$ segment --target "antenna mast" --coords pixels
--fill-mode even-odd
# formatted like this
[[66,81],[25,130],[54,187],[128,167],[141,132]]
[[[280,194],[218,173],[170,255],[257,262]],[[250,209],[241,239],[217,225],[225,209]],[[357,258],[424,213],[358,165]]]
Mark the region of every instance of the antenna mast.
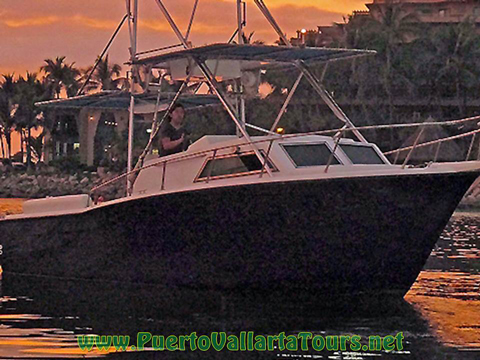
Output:
[[[243,29],[246,24],[246,3],[243,2],[243,0],[237,0],[237,14],[238,30],[237,28],[238,36],[238,44],[240,45],[244,44],[244,33]],[[245,130],[246,118],[245,100],[244,93],[244,87],[241,79],[240,78],[239,86],[240,108],[238,109],[240,117],[240,124]],[[237,129],[237,134],[240,138],[242,135],[240,129]]]
[[[130,99],[129,116],[128,139],[127,173],[131,173],[132,169],[133,140],[134,136],[134,114],[135,100],[134,96],[136,79],[135,71],[135,67],[134,63],[137,56],[137,35],[138,13],[138,0],[133,0],[133,10],[131,0],[127,0],[127,9],[130,40],[130,53],[131,57],[130,78],[131,81],[130,86]],[[127,176],[127,196],[131,195],[132,185],[132,181]]]

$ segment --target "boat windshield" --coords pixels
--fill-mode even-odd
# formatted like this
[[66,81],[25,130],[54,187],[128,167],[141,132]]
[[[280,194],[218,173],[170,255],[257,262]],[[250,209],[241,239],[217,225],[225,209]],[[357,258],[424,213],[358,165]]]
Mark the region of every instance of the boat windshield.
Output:
[[339,146],[345,153],[349,157],[353,164],[384,164],[383,160],[372,146],[358,145],[349,145],[343,144]]
[[336,156],[331,157],[332,153],[325,143],[316,144],[297,144],[281,145],[285,150],[291,159],[294,163],[296,167],[321,166],[326,166],[331,160],[331,165],[339,165],[340,163]]
[[[241,154],[236,154],[218,157],[214,159],[210,158],[206,163],[196,181],[202,181],[208,178],[212,179],[233,176],[249,175],[253,173],[257,173],[261,171],[263,166],[254,152]],[[276,170],[271,161],[268,161],[269,169]]]

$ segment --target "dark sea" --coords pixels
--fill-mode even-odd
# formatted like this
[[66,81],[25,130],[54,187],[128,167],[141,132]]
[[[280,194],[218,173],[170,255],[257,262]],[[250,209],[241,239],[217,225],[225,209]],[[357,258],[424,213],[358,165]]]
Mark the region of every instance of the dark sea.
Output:
[[[141,287],[129,288],[111,283],[76,282],[59,279],[32,278],[5,273],[0,283],[0,358],[40,359],[45,358],[169,359],[416,359],[480,359],[480,214],[457,213],[452,219],[437,243],[424,269],[402,302],[380,303],[374,299],[370,302],[352,303],[334,309],[315,299],[303,299],[292,293],[286,298],[254,298],[249,295],[164,289],[156,287]],[[209,335],[213,331],[237,335],[242,331],[254,331],[256,335],[296,334],[306,332],[324,336],[357,334],[366,339],[371,335],[395,335],[402,331],[405,337],[403,351],[325,351],[317,352],[313,350],[292,352],[276,350],[264,352],[195,351],[175,352],[160,351],[88,352],[81,351],[77,344],[77,336],[85,334],[110,335],[130,335],[134,345],[138,332],[149,332],[155,335],[187,335],[192,332]]]

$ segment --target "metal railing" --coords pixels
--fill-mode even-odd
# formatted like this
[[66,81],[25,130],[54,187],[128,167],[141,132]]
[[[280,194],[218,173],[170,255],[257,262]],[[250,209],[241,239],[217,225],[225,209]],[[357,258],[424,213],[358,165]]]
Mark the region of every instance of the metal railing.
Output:
[[[477,133],[480,133],[480,129],[475,130],[465,133],[449,137],[436,140],[429,141],[424,143],[418,144],[420,138],[422,134],[425,129],[422,129],[418,135],[413,145],[384,153],[386,156],[394,154],[399,154],[405,151],[409,151],[407,157],[403,166],[404,168],[414,150],[420,148],[424,147],[431,146],[438,144],[437,150],[433,162],[436,162],[438,157],[441,144],[451,141],[467,137],[472,136],[472,139],[465,161],[468,161],[471,155],[475,139]],[[479,153],[476,160],[480,160],[480,147],[479,149]]]
[[[419,143],[422,134],[428,127],[439,126],[454,126],[465,123],[475,121],[480,121],[480,116],[477,116],[468,118],[443,122],[432,122],[367,126],[350,128],[346,127],[328,130],[316,131],[298,134],[280,135],[270,136],[260,140],[252,141],[247,141],[232,145],[223,146],[187,154],[181,153],[176,156],[167,159],[161,158],[149,164],[117,176],[91,189],[90,194],[92,196],[98,191],[125,178],[137,175],[140,171],[154,167],[162,166],[163,169],[162,174],[161,190],[165,191],[165,185],[167,166],[169,164],[202,157],[210,156],[213,161],[206,180],[207,184],[211,179],[211,175],[219,152],[232,149],[234,153],[238,152],[238,148],[248,146],[252,147],[260,144],[269,143],[259,176],[263,177],[265,170],[269,163],[271,150],[275,141],[281,141],[315,135],[326,135],[336,134],[334,150],[325,171],[326,173],[332,162],[340,141],[347,132],[371,130],[391,129],[414,128],[422,127],[413,145],[395,150],[384,152],[385,156],[396,154],[407,151],[409,152],[401,168],[405,168],[411,156],[416,149],[437,144],[440,145],[437,149],[434,163],[438,157],[441,144],[465,137],[472,136],[472,141],[467,156],[467,161],[471,154],[476,134],[480,133],[480,129],[473,130],[462,134],[423,143]],[[480,158],[480,148],[479,150],[479,160]]]

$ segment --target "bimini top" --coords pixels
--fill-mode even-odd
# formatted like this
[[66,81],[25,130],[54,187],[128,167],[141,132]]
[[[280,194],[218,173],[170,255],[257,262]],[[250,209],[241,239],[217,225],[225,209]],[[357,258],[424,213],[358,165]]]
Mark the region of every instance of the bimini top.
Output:
[[[71,110],[86,108],[97,110],[128,110],[130,105],[130,94],[125,91],[120,91],[102,91],[97,93],[73,97],[65,99],[59,99],[41,102],[34,104],[42,109]],[[183,95],[179,102],[188,110],[209,106],[219,106],[220,102],[216,96],[210,95]],[[153,112],[155,107],[158,94],[153,92],[135,95],[135,101],[136,113],[149,112]],[[160,100],[157,110],[160,112],[166,110],[171,101],[174,97],[176,93],[162,92]]]
[[263,45],[215,44],[185,50],[177,51],[139,59],[134,63],[138,64],[151,65],[157,68],[170,68],[169,63],[173,61],[191,58],[196,58],[203,61],[212,60],[228,60],[252,62],[253,67],[262,67],[270,65],[290,65],[299,60],[309,63],[316,62],[324,62],[349,58],[376,54],[376,51],[370,50],[345,49],[327,48],[306,48],[279,46]]

